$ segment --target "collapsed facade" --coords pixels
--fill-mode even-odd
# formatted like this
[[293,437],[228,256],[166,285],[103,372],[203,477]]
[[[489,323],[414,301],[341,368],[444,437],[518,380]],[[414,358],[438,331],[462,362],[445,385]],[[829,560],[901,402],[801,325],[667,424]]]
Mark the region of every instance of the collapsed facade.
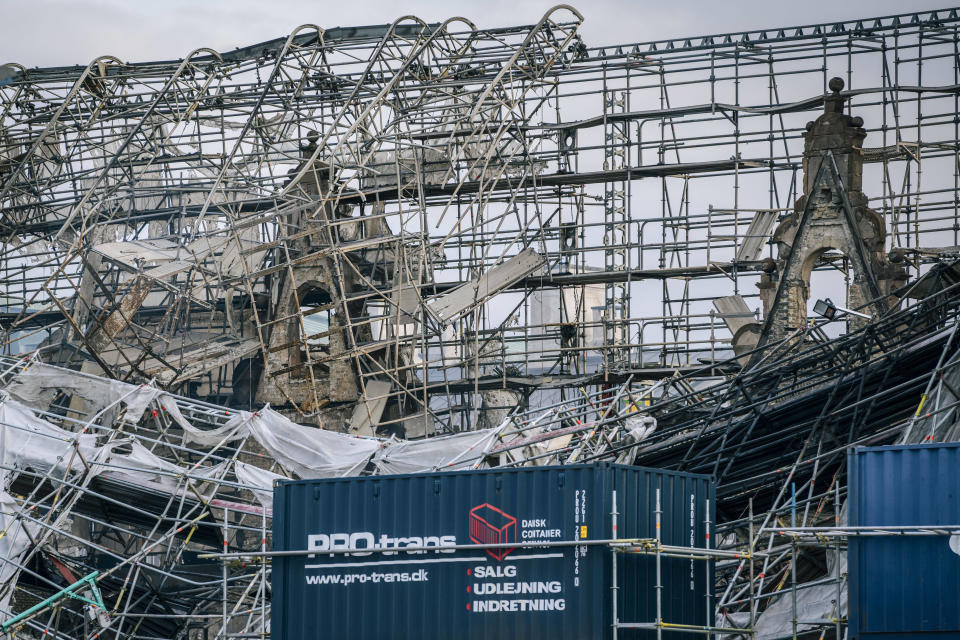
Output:
[[[958,289],[957,85],[941,54],[960,42],[956,11],[608,47],[583,43],[578,11],[559,5],[535,25],[483,31],[462,17],[431,25],[409,16],[387,26],[326,30],[305,24],[286,38],[224,53],[199,48],[182,60],[134,64],[103,56],[83,68],[31,69],[8,63],[1,86],[0,168],[3,246],[0,381],[2,449],[3,630],[25,637],[85,637],[108,630],[118,637],[260,637],[269,631],[269,564],[221,565],[199,558],[204,550],[266,551],[275,479],[613,460],[711,474],[717,481],[720,544],[767,554],[754,575],[741,562],[717,566],[718,624],[753,629],[757,637],[783,637],[801,618],[803,630],[841,635],[844,598],[828,598],[844,580],[842,554],[832,547],[805,546],[791,569],[788,538],[773,528],[793,500],[805,527],[839,520],[845,495],[844,452],[855,444],[953,438]],[[854,312],[819,320],[808,312],[814,300],[833,296]],[[789,586],[810,611],[787,610]]]

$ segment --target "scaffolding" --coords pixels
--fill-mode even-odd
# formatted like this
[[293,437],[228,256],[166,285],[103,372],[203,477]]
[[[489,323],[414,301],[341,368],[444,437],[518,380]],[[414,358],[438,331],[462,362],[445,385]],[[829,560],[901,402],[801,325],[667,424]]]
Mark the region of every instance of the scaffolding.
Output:
[[[579,13],[559,6],[536,25],[488,31],[460,18],[432,25],[407,17],[389,26],[327,31],[305,24],[288,37],[222,54],[201,48],[178,61],[131,64],[103,56],[83,68],[30,69],[8,64],[13,76],[1,89],[0,162],[2,222],[3,348],[13,355],[42,346],[44,361],[124,380],[156,380],[170,390],[243,409],[267,402],[300,420],[332,428],[413,437],[466,430],[493,423],[503,407],[540,405],[585,386],[599,388],[633,375],[652,380],[730,356],[729,329],[711,303],[722,294],[739,295],[756,316],[759,279],[773,226],[802,194],[800,145],[804,124],[822,104],[829,75],[846,77],[849,111],[863,118],[869,146],[862,149],[869,202],[888,223],[887,248],[914,278],[960,243],[957,209],[955,10],[611,47],[590,47],[578,36]],[[814,265],[837,298],[851,277],[849,257],[829,251]],[[549,377],[556,392],[538,391]],[[358,401],[366,419],[352,419]]]
[[[102,629],[118,638],[264,637],[270,631],[266,564],[211,564],[197,554],[269,552],[271,478],[613,461],[710,474],[717,480],[717,627],[751,629],[755,638],[843,635],[844,554],[837,537],[792,535],[839,526],[846,493],[845,450],[859,444],[957,440],[960,264],[960,18],[956,9],[609,46],[582,42],[579,12],[560,4],[533,25],[482,30],[463,17],[432,25],[409,15],[389,25],[326,30],[308,23],[281,39],[223,52],[200,48],[177,60],[130,64],[105,55],[85,66],[36,69],[8,62],[0,84],[0,429],[25,448],[2,453],[0,612],[18,637],[86,638]],[[800,307],[803,321],[771,332],[782,291],[770,279],[786,271],[784,230],[816,213],[819,192],[854,223],[862,205],[877,215],[883,230],[850,246],[878,240],[889,283],[860,298],[863,256],[829,247],[809,263],[805,300],[829,297],[866,317],[819,318]],[[809,121],[838,108],[867,138],[852,150],[862,170],[851,180],[848,156],[804,149]],[[65,593],[83,580],[103,594],[103,612]],[[796,614],[810,594],[837,594],[808,617]],[[315,457],[293,453],[289,442],[307,442]]]

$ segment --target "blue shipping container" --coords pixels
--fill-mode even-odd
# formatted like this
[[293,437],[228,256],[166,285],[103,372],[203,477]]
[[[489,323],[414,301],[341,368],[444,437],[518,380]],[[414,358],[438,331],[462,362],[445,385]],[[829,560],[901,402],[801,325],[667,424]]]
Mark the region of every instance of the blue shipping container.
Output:
[[[850,637],[857,640],[867,640],[929,636],[960,637],[960,547],[952,536],[851,536],[849,547]],[[960,524],[960,443],[855,448],[848,456],[849,488],[849,522],[851,526],[911,526]]]
[[[451,550],[449,545],[532,543],[655,537],[656,490],[661,490],[663,544],[701,547],[706,543],[708,524],[713,522],[714,488],[707,477],[611,464],[584,465],[280,482],[274,491],[274,550],[317,550],[313,557],[301,555],[273,559],[271,635],[279,640],[327,639],[428,640],[453,639],[502,640],[538,637],[557,639],[609,638],[612,634],[612,553],[606,546],[572,545],[491,549]],[[712,619],[712,565],[702,560],[662,558],[663,618],[668,622],[703,625]],[[618,618],[622,623],[655,621],[655,557],[618,554]],[[654,637],[651,631],[621,630],[620,638]],[[611,518],[615,491],[619,533],[613,533]],[[408,546],[437,547],[437,551],[401,551]],[[332,549],[357,549],[349,554],[320,553]],[[364,551],[391,549],[388,553]]]

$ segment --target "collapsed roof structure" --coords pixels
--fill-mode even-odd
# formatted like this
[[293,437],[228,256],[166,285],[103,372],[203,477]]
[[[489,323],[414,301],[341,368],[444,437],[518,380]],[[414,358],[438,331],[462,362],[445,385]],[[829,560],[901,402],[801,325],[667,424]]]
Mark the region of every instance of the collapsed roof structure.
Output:
[[[805,527],[841,519],[845,451],[854,444],[955,438],[960,236],[958,16],[956,10],[595,48],[577,34],[583,16],[562,4],[531,26],[481,30],[464,17],[433,25],[409,16],[384,26],[326,30],[305,24],[283,39],[222,53],[200,48],[181,60],[129,64],[106,55],[83,67],[32,69],[8,63],[0,81],[0,283],[0,479],[0,614],[4,631],[23,636],[148,638],[261,637],[269,631],[269,563],[214,564],[197,556],[205,550],[268,550],[274,479],[612,460],[712,474],[717,480],[719,541],[730,548],[765,549],[764,566],[753,575],[742,561],[718,565],[718,620],[772,638],[791,633],[791,622],[819,634],[843,621],[842,568],[841,550],[815,543],[792,555],[776,522],[791,508]],[[853,311],[812,321],[811,303],[830,294]]]

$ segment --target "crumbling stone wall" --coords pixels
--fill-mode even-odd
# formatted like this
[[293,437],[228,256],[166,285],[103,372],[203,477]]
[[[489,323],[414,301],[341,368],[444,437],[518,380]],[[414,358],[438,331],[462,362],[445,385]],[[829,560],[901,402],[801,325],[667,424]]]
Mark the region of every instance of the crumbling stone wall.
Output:
[[[835,77],[829,84],[833,94],[825,100],[824,113],[806,127],[803,163],[804,194],[796,201],[794,211],[781,222],[774,233],[779,259],[768,264],[759,284],[766,318],[765,331],[768,341],[782,338],[806,324],[811,272],[825,251],[836,250],[849,257],[853,270],[848,303],[852,307],[862,306],[879,295],[887,295],[905,282],[906,274],[901,266],[890,262],[885,253],[886,229],[882,216],[867,206],[867,196],[862,192],[863,144],[866,134],[861,117],[844,114],[843,81]],[[893,300],[884,300],[869,311],[877,311],[892,304]],[[867,320],[851,317],[851,329]]]
[[[278,298],[274,306],[276,320],[271,326],[267,342],[266,367],[258,392],[258,401],[280,407],[294,404],[302,413],[313,414],[323,407],[318,404],[355,402],[359,397],[359,386],[351,358],[332,359],[325,363],[329,375],[317,377],[319,367],[314,367],[314,375],[310,376],[304,366],[304,343],[300,328],[300,301],[313,290],[319,289],[327,294],[332,309],[329,328],[329,356],[333,358],[346,352],[350,346],[347,334],[349,324],[343,313],[343,294],[348,296],[355,286],[351,273],[338,272],[332,259],[318,256],[299,263],[280,273]],[[323,204],[314,211],[297,211],[288,215],[287,228],[295,229],[328,224],[338,213],[331,204]],[[306,195],[316,199],[330,189],[328,165],[318,160],[298,185]],[[312,235],[303,235],[289,240],[284,250],[298,256],[311,253]],[[306,158],[311,157],[316,147],[317,134],[311,133],[301,153]],[[320,243],[329,241],[326,233],[319,233]],[[303,165],[290,172],[298,173]]]

